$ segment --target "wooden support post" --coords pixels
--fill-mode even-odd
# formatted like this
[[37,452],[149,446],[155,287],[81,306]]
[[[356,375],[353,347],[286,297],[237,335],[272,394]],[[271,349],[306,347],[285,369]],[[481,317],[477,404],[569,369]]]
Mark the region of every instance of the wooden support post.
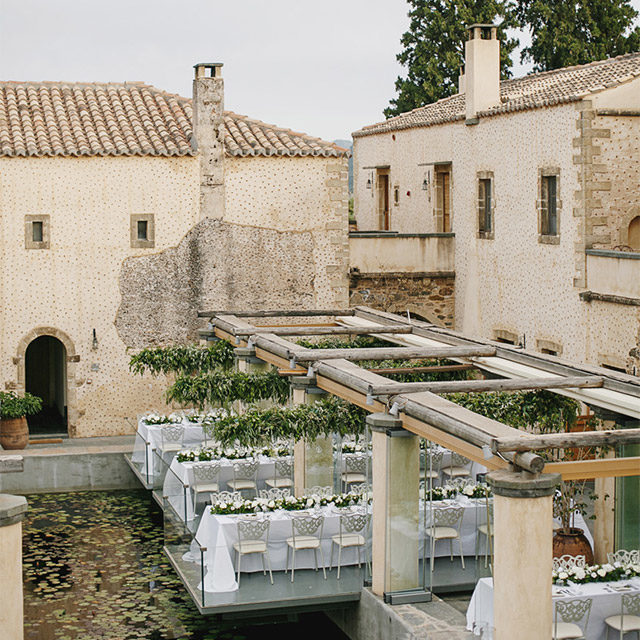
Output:
[[553,494],[560,479],[559,474],[545,474],[537,475],[506,470],[491,471],[486,477],[494,493],[494,547],[495,551],[493,583],[495,640],[538,640],[551,638],[553,616],[551,590],[552,566],[552,508]]
[[[594,504],[594,558],[596,562],[601,564],[607,562],[607,554],[614,551],[615,539],[615,494],[616,482],[614,477],[602,477],[594,479],[594,492],[596,496]],[[616,423],[612,420],[596,421],[596,429],[615,429]],[[613,433],[624,435],[629,431],[640,432],[640,428],[631,430],[618,430]],[[604,454],[606,458],[615,458],[615,449]]]
[[384,413],[374,413],[365,418],[372,432],[373,458],[372,590],[376,595],[387,596],[394,592],[417,589],[420,585],[419,562],[419,530],[418,525],[419,503],[419,438],[404,430],[399,419]]

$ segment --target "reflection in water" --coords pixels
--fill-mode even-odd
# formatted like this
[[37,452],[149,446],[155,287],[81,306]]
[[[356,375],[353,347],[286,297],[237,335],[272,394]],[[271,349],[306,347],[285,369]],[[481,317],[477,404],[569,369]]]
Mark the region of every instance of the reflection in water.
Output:
[[29,507],[24,525],[23,546],[25,617],[25,640],[84,640],[98,638],[109,640],[242,640],[274,633],[281,639],[300,637],[303,623],[306,628],[327,628],[327,637],[344,637],[323,618],[305,621],[298,625],[284,625],[267,629],[239,628],[200,615],[162,551],[163,533],[161,516],[148,494],[141,491],[119,491],[37,495],[28,496]]

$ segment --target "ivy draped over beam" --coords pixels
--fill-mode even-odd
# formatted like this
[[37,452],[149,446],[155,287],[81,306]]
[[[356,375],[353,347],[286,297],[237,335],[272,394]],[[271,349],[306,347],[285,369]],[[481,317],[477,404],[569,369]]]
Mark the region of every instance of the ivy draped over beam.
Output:
[[213,406],[219,404],[225,405],[238,400],[250,404],[263,400],[272,399],[277,402],[282,403],[287,402],[289,395],[289,380],[285,377],[280,377],[275,369],[265,373],[249,373],[215,370],[195,376],[183,375],[177,378],[167,391],[167,402],[174,401],[183,405],[193,405],[202,410],[207,405]]
[[179,375],[189,375],[230,368],[234,361],[234,349],[230,342],[221,340],[208,347],[202,347],[194,345],[181,345],[159,348],[147,348],[131,356],[129,366],[133,373],[143,375],[148,371],[154,376],[161,374],[175,373]]
[[329,397],[312,404],[303,404],[292,407],[272,407],[265,410],[251,409],[242,415],[231,415],[221,419],[212,425],[208,434],[225,446],[236,443],[251,447],[266,445],[276,440],[284,439],[297,441],[303,438],[312,441],[321,436],[330,436],[334,434],[359,436],[364,433],[366,411],[356,406],[334,397]]

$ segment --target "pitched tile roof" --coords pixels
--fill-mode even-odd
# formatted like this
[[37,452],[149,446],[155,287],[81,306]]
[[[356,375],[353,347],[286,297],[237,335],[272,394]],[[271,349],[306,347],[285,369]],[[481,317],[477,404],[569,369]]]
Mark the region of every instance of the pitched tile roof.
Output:
[[[579,66],[569,67],[502,81],[501,86],[501,104],[477,115],[490,116],[511,112],[546,107],[578,101],[588,95],[623,83],[640,76],[640,53],[634,53]],[[357,137],[404,129],[429,126],[462,120],[466,117],[465,94],[457,94],[452,96],[394,117],[382,122],[367,126],[352,134]]]
[[[194,154],[191,141],[193,131],[191,99],[167,93],[144,83],[110,83],[0,82],[0,156],[143,156],[185,156]],[[329,142],[230,112],[225,112],[224,125],[225,151],[232,156],[346,156],[348,151]]]

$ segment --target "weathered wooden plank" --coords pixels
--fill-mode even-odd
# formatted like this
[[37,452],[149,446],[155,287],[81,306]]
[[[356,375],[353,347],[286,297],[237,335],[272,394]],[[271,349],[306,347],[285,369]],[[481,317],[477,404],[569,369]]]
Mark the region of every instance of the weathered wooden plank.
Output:
[[523,433],[521,437],[506,438],[502,437],[494,439],[491,444],[493,453],[508,451],[532,451],[553,448],[570,448],[624,445],[640,443],[640,429],[617,429],[612,430],[541,434],[533,434]]
[[381,375],[420,373],[453,372],[471,370],[478,368],[472,364],[458,364],[456,365],[437,365],[429,366],[407,367],[398,367],[380,368],[376,367],[368,368],[365,370]]
[[442,348],[420,347],[380,347],[378,348],[329,349],[311,349],[304,351],[291,351],[291,356],[301,362],[310,362],[323,360],[342,359],[351,361],[370,360],[387,360],[406,359],[439,358],[485,356],[491,356],[495,354],[495,347],[446,347]]
[[351,309],[317,309],[313,310],[258,310],[236,311],[223,310],[215,311],[198,311],[198,317],[205,317],[209,318],[221,315],[233,315],[237,317],[259,318],[260,317],[301,317],[324,316],[351,316],[355,315],[355,311]]
[[471,380],[448,381],[410,382],[392,382],[382,385],[371,386],[369,393],[376,396],[387,395],[403,394],[427,391],[434,393],[481,392],[492,392],[526,390],[540,389],[601,387],[603,383],[602,377],[592,376],[563,378],[555,376],[551,378]]
[[406,325],[363,327],[334,326],[330,327],[324,326],[300,326],[278,327],[255,327],[244,329],[233,329],[233,335],[238,336],[250,336],[256,334],[270,334],[282,336],[304,336],[327,335],[362,335],[371,334],[394,333],[408,334],[412,332],[412,328]]
[[615,477],[636,476],[640,475],[640,457],[627,457],[625,458],[605,458],[593,460],[569,461],[563,462],[547,463],[544,468],[544,473],[561,473],[563,480],[577,480],[599,478]]

